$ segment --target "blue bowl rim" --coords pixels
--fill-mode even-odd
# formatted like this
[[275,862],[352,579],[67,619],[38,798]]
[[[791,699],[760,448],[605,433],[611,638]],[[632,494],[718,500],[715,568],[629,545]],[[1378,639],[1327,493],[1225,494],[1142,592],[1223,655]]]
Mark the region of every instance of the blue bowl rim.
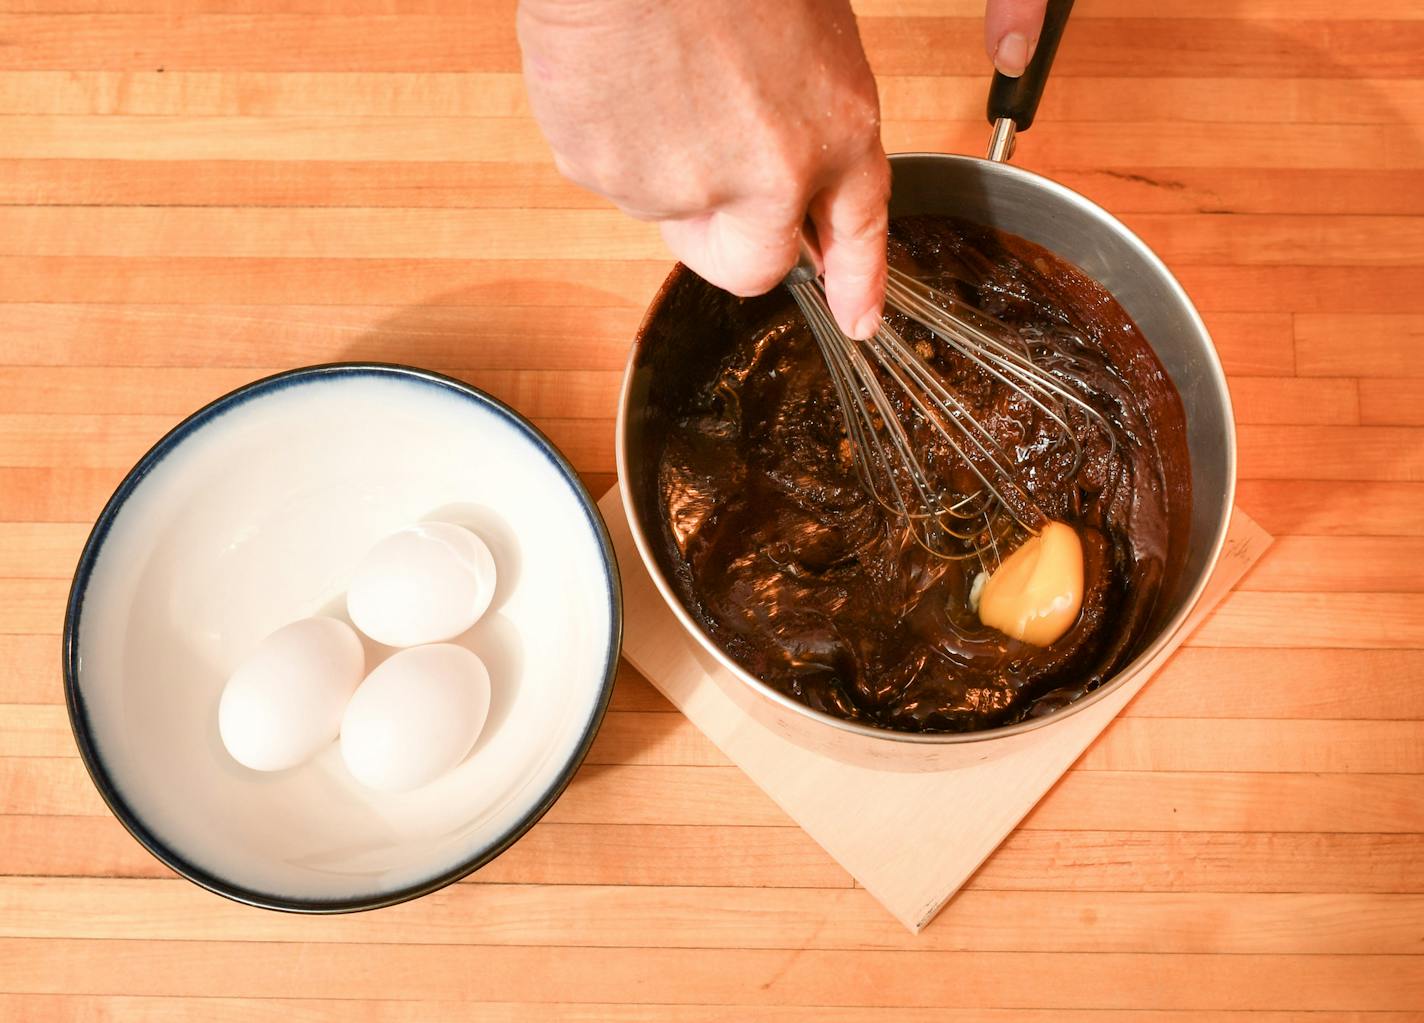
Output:
[[[571,464],[546,435],[517,410],[479,388],[440,373],[399,363],[352,361],[305,366],[262,377],[223,394],[196,410],[163,435],[128,471],[99,514],[81,552],[66,603],[61,656],[66,703],[70,725],[84,765],[105,803],[132,836],[161,862],[200,887],[237,902],[261,908],[304,914],[334,914],[382,908],[417,898],[455,882],[497,858],[537,823],[560,797],[583,762],[599,730],[609,704],[621,649],[623,622],[621,581],[611,539],[597,506]],[[414,380],[435,386],[496,413],[529,438],[559,471],[579,501],[593,529],[603,557],[610,610],[609,652],[597,703],[572,756],[546,793],[518,823],[493,843],[439,875],[396,889],[353,898],[305,899],[275,895],[230,882],[190,862],[153,833],[127,803],[102,762],[89,724],[78,679],[78,638],[83,604],[90,578],[109,531],[123,507],[149,473],[190,436],[209,423],[246,402],[296,384],[349,376]]]

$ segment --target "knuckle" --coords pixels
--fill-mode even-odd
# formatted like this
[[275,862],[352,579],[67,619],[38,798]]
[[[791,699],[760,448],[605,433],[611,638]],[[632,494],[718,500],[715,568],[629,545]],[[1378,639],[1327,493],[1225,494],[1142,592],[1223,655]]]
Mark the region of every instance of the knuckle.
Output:
[[607,198],[626,212],[639,219],[654,220],[693,216],[715,209],[721,202],[720,190],[701,168],[672,166],[652,176],[619,153],[583,153],[576,157],[555,154],[555,164],[560,174],[576,185]]
[[788,140],[779,140],[776,144],[769,146],[765,158],[759,162],[755,172],[755,188],[765,202],[785,208],[797,205],[805,191],[807,182],[811,175],[811,161],[804,146],[793,144]]
[[697,174],[693,168],[689,168],[682,176],[684,183],[666,191],[671,197],[670,204],[677,214],[682,216],[701,214],[717,209],[723,202],[725,198],[724,190],[706,176]]
[[874,137],[878,138],[881,125],[881,116],[878,96],[873,80],[869,80],[865,85],[851,89],[843,96],[840,113],[843,124],[851,135],[862,138]]
[[557,152],[553,155],[555,166],[561,176],[576,185],[594,191],[601,191],[598,187],[599,182],[597,174],[584,162]]
[[757,215],[766,225],[779,229],[798,228],[805,219],[807,204],[804,191],[799,188],[785,190],[766,197],[757,204]]
[[835,226],[835,234],[839,240],[855,243],[864,243],[876,241],[887,232],[888,222],[886,207],[879,202],[857,207],[846,214]]
[[619,205],[624,205],[629,198],[624,191],[621,170],[617,162],[607,154],[594,151],[583,151],[577,153],[559,154],[555,156],[556,167],[562,176],[577,186],[607,197]]
[[858,135],[878,137],[880,126],[880,110],[877,96],[872,94],[868,96],[861,95],[853,97],[847,114],[848,122]]

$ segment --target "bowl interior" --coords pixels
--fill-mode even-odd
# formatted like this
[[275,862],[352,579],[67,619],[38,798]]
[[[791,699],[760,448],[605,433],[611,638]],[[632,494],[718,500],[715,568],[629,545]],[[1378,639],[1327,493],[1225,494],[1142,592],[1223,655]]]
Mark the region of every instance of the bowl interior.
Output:
[[971,158],[930,154],[909,154],[892,157],[894,172],[891,216],[906,213],[946,214],[963,217],[1027,238],[1073,264],[1103,285],[1138,324],[1181,396],[1185,412],[1192,485],[1191,522],[1185,544],[1174,554],[1156,616],[1159,626],[1178,616],[1193,599],[1212,567],[1229,522],[1235,479],[1233,418],[1225,378],[1210,337],[1189,298],[1167,268],[1145,244],[1100,207],[1056,183],[1013,166]]
[[[890,215],[939,214],[962,217],[1025,237],[1081,268],[1111,291],[1142,329],[1180,394],[1185,408],[1192,491],[1190,521],[1184,538],[1171,555],[1163,594],[1154,613],[1156,638],[1133,663],[1148,660],[1161,640],[1181,622],[1196,599],[1216,559],[1228,525],[1234,490],[1234,428],[1224,376],[1210,338],[1189,299],[1161,261],[1114,217],[1070,190],[1016,167],[967,157],[932,154],[892,155],[893,183]],[[666,598],[677,602],[678,588],[667,584],[686,568],[668,555],[656,471],[670,421],[685,405],[689,391],[717,365],[726,337],[762,322],[778,299],[774,296],[742,300],[724,294],[680,266],[668,279],[645,320],[626,383],[619,470],[635,532],[648,538],[641,546]],[[884,736],[908,744],[976,741],[1039,726],[1052,716],[998,729],[952,735],[910,735],[842,721],[795,703],[749,676],[704,633],[689,610],[675,605],[681,619],[733,673],[778,704],[847,732]],[[1060,714],[1094,701],[1095,693]]]
[[[395,900],[447,880],[498,852],[546,809],[581,760],[606,705],[617,648],[616,580],[601,523],[571,471],[523,422],[498,403],[442,377],[388,367],[324,367],[261,382],[215,403],[166,438],[124,484],[96,528],[76,579],[68,631],[71,713],[96,782],[127,825],[160,856],[195,879],[234,897],[290,908],[343,908]],[[497,561],[498,583],[491,609],[459,642],[481,655],[491,671],[490,718],[473,751],[452,773],[415,792],[391,795],[367,791],[350,778],[334,745],[300,768],[269,774],[248,770],[229,758],[217,734],[217,703],[227,677],[260,639],[287,622],[316,613],[346,619],[344,589],[357,561],[382,535],[423,519],[471,526],[487,541]],[[368,671],[393,651],[366,640]]]

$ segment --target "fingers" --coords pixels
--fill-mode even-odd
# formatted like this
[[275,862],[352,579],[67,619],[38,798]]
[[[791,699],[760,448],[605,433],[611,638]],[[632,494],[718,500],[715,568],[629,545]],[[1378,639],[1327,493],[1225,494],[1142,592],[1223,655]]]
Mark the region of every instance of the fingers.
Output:
[[986,49],[997,70],[1010,77],[1020,77],[1032,58],[1044,20],[1046,0],[988,0],[985,19]]
[[853,338],[864,339],[873,335],[879,324],[884,303],[890,174],[887,160],[877,140],[867,158],[851,166],[837,181],[817,195],[810,210],[824,262],[826,296],[831,309],[843,332]]
[[884,302],[890,175],[887,160],[877,140],[862,158],[844,170],[816,195],[807,212],[803,202],[778,204],[745,202],[696,216],[665,220],[660,225],[665,241],[676,256],[707,281],[739,296],[760,295],[776,287],[798,258],[802,227],[809,212],[824,266],[827,301],[842,330],[853,338],[869,338],[878,326]]
[[660,226],[664,240],[675,255],[691,269],[710,283],[742,297],[764,294],[776,286],[797,260],[802,217],[798,214],[793,218],[786,214],[772,215],[751,205],[726,208],[698,216],[663,221]]

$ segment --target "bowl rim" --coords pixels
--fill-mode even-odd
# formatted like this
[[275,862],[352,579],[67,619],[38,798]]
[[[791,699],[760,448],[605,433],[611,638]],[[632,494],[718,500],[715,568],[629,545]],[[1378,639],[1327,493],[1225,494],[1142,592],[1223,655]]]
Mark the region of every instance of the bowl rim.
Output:
[[[68,593],[61,642],[61,666],[70,727],[85,768],[106,805],[123,826],[152,855],[186,879],[215,894],[254,907],[303,914],[336,914],[381,908],[418,898],[455,882],[497,858],[539,821],[560,797],[584,761],[601,726],[609,704],[620,656],[623,631],[623,602],[621,580],[612,543],[600,511],[568,459],[526,416],[484,390],[444,374],[404,364],[374,361],[343,361],[299,367],[256,379],[214,398],[170,428],[128,471],[104,505],[83,546]],[[362,896],[331,899],[294,898],[274,894],[228,880],[193,863],[154,832],[130,806],[109,773],[93,737],[79,681],[79,635],[84,601],[94,567],[116,518],[150,472],[197,431],[238,406],[295,385],[345,378],[366,377],[417,381],[441,389],[498,415],[521,433],[553,464],[576,498],[593,530],[603,563],[610,614],[608,657],[602,673],[599,697],[568,762],[530,810],[512,828],[453,867],[407,885]]]
[[615,444],[619,491],[639,557],[664,601],[686,631],[744,687],[777,708],[817,725],[829,726],[831,733],[869,742],[879,749],[931,754],[938,749],[988,743],[1033,732],[1089,709],[1156,662],[1196,609],[1218,565],[1232,521],[1237,480],[1237,434],[1232,401],[1218,351],[1195,304],[1160,256],[1117,217],[1093,200],[1055,180],[1013,164],[960,154],[915,151],[890,154],[893,205],[893,171],[896,163],[924,160],[969,164],[993,173],[1020,178],[1066,203],[1084,208],[1107,231],[1117,233],[1137,252],[1144,265],[1156,270],[1172,291],[1195,333],[1205,341],[1203,371],[1210,375],[1222,404],[1226,434],[1226,485],[1220,500],[1216,529],[1203,568],[1177,610],[1131,660],[1091,692],[1053,712],[993,728],[964,732],[907,732],[864,724],[825,713],[773,688],[737,663],[691,615],[661,570],[638,513],[628,481],[627,425],[632,409],[633,387],[638,361],[649,327],[676,283],[694,272],[678,262],[660,285],[637,328],[625,366],[618,407]]

